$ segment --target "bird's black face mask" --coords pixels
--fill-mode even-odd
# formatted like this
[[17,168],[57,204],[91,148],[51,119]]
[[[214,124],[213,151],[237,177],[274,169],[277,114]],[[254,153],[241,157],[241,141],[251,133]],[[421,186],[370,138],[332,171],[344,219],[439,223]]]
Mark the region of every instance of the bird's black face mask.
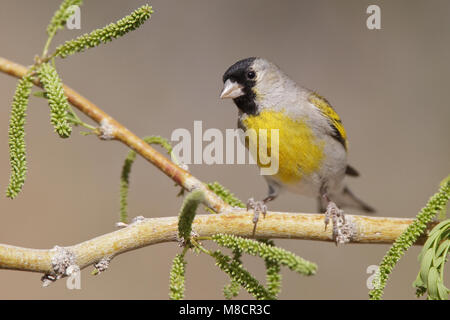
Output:
[[256,58],[252,57],[250,58],[244,59],[237,62],[228,69],[223,76],[223,81],[225,85],[230,82],[234,84],[238,84],[241,91],[240,90],[239,96],[235,97],[232,95],[228,96],[224,95],[226,88],[224,90],[221,97],[224,98],[231,97],[235,103],[238,108],[243,112],[247,114],[252,115],[256,114],[257,110],[255,102],[255,94],[252,89],[256,83],[255,79],[256,75],[251,67],[253,63]]

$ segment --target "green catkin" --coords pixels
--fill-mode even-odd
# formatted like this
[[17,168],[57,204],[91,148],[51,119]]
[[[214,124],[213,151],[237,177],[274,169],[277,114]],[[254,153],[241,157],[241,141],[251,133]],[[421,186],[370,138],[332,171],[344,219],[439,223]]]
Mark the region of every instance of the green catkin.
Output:
[[108,42],[138,28],[148,19],[149,19],[153,11],[152,7],[148,5],[144,5],[125,17],[115,23],[110,24],[101,29],[95,30],[88,34],[85,34],[73,40],[68,41],[57,47],[56,51],[54,55],[63,58],[78,52],[81,52],[88,48],[92,48],[104,43]]
[[171,300],[184,300],[185,284],[185,272],[186,262],[182,254],[177,254],[173,260],[172,267],[170,273],[170,279],[169,296]]
[[55,68],[48,63],[43,63],[37,71],[38,77],[42,84],[49,102],[51,117],[51,122],[53,125],[55,130],[61,138],[68,138],[72,131],[68,117],[69,104],[65,95],[62,83]]
[[120,183],[120,221],[124,223],[128,223],[128,204],[129,182],[129,177],[131,170],[132,165],[136,158],[136,151],[130,151],[123,165],[121,174]]
[[53,36],[58,30],[63,28],[65,26],[67,19],[69,19],[73,13],[72,10],[68,10],[73,6],[81,6],[82,2],[82,0],[66,0],[61,3],[61,4],[59,8],[55,13],[52,18],[47,28],[47,33],[49,36]]
[[223,271],[229,275],[232,280],[238,283],[249,293],[259,300],[273,300],[274,298],[248,271],[244,269],[240,263],[223,254],[219,251],[214,251],[211,255],[216,261],[216,265]]
[[[233,298],[238,296],[240,289],[240,285],[235,279],[231,279],[229,284],[225,285],[223,289],[223,293],[225,298],[229,300]],[[242,255],[242,251],[238,250],[234,250],[233,253],[233,258],[232,262],[237,264],[242,265],[242,261],[240,259]]]
[[280,273],[281,269],[279,263],[269,260],[265,260],[266,272],[266,284],[268,292],[275,297],[277,297],[281,290],[281,283],[282,277]]
[[238,296],[240,289],[241,286],[240,285],[236,280],[232,279],[231,279],[229,284],[225,285],[223,289],[223,293],[225,298],[228,300],[230,300]]
[[207,184],[208,188],[221,198],[223,201],[234,207],[246,208],[245,207],[247,206],[245,204],[232,194],[229,190],[224,187],[217,182],[212,182],[214,183],[209,183]]
[[179,216],[178,229],[179,237],[185,240],[190,239],[192,230],[192,223],[196,214],[197,209],[200,204],[204,201],[204,194],[202,190],[195,190],[188,194],[184,200]]
[[238,249],[245,253],[256,256],[259,256],[264,259],[269,261],[278,263],[287,267],[291,270],[303,275],[312,275],[316,273],[317,265],[311,262],[305,260],[286,250],[265,244],[254,240],[241,238],[233,235],[218,234],[212,236],[212,240],[220,246],[234,250]]
[[19,80],[13,99],[9,128],[9,141],[10,161],[11,171],[9,184],[6,192],[6,196],[11,199],[15,198],[22,189],[24,183],[26,178],[27,169],[25,137],[25,131],[24,127],[26,122],[26,113],[32,86],[33,85],[31,76],[28,75]]
[[[273,296],[277,297],[281,290],[281,283],[282,277],[280,272],[281,268],[280,264],[276,261],[274,261],[269,259],[265,259],[266,275],[266,286],[268,290]],[[275,245],[273,240],[262,239],[257,241],[267,244],[266,245],[274,247]]]

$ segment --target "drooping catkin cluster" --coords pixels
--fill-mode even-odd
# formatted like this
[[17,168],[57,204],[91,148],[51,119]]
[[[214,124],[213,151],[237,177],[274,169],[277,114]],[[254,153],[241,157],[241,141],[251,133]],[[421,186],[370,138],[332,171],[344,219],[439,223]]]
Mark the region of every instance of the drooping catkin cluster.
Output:
[[232,259],[226,255],[223,254],[219,251],[214,251],[211,255],[216,261],[216,265],[223,271],[228,274],[233,281],[240,284],[247,292],[253,295],[256,299],[261,300],[272,300],[276,298],[257,281],[238,261]]
[[278,262],[269,260],[265,260],[266,274],[266,285],[268,292],[276,298],[279,294],[281,290],[281,284],[282,276],[280,272],[281,270],[280,264]]
[[[281,285],[280,262],[268,259],[264,259],[266,268],[266,286],[269,293],[275,298],[276,298],[281,290]],[[217,182],[207,184],[210,190],[211,190],[223,200],[227,203],[234,207],[238,207],[245,208],[245,204],[227,189]],[[231,299],[237,296],[241,285],[234,279],[232,277],[230,283],[224,286],[223,292],[226,299]],[[237,245],[233,251],[233,261],[236,260],[235,264],[242,264],[240,258],[242,254],[242,250]],[[274,240],[260,239],[258,241],[269,246],[275,246]]]
[[63,28],[66,23],[67,19],[69,19],[73,13],[73,10],[70,9],[74,6],[81,6],[82,2],[82,0],[64,0],[61,4],[59,8],[54,14],[47,28],[47,34],[50,36],[54,35],[58,30]]
[[[280,264],[276,261],[265,259],[266,273],[266,284],[268,292],[275,298],[276,298],[281,290],[281,283]],[[245,204],[227,189],[217,182],[207,184],[209,188],[224,201],[234,207],[238,207],[245,208]],[[226,299],[231,299],[235,297],[239,294],[240,284],[234,279],[232,277],[230,283],[224,286],[223,292]],[[242,265],[240,259],[242,252],[239,248],[233,249],[233,259]],[[270,246],[275,246],[274,241],[270,240],[258,240]]]
[[[228,235],[220,234],[204,238],[192,235],[192,225],[198,206],[204,201],[204,193],[200,190],[194,190],[185,199],[179,214],[178,227],[179,236],[185,248],[183,252],[183,256],[188,248],[192,248],[199,253],[205,253],[213,258],[220,269],[229,275],[230,279],[230,283],[223,288],[224,298],[231,299],[237,296],[241,287],[251,294],[257,299],[275,299],[280,291],[281,285],[280,265],[284,265],[295,271],[307,275],[313,275],[317,269],[316,265],[301,258],[283,249],[275,247],[273,241],[269,240],[261,240],[257,241]],[[243,266],[241,259],[242,253],[246,253],[263,258],[266,264],[267,270],[266,283],[267,281],[267,288],[260,284]],[[198,239],[207,240],[212,240],[222,247],[231,249],[233,253],[232,257],[227,256],[219,250],[212,252],[203,247],[198,241]],[[184,276],[179,276],[176,272],[171,272],[171,282],[184,282]],[[172,285],[171,285],[169,295],[172,295]],[[174,278],[178,276],[178,280]]]
[[115,23],[112,23],[101,29],[95,30],[88,34],[83,35],[73,40],[68,41],[57,47],[55,55],[64,58],[77,52],[81,52],[88,48],[92,48],[104,43],[108,42],[138,28],[148,19],[149,19],[153,11],[152,7],[148,5],[144,5],[125,17]]
[[[222,247],[232,249],[234,254],[233,258],[223,255],[219,250],[210,255],[216,259],[216,264],[225,272],[230,276],[231,283],[224,287],[224,295],[228,300],[238,295],[239,289],[238,284],[257,299],[276,299],[281,289],[281,283],[280,266],[284,265],[292,270],[304,275],[314,275],[317,269],[316,265],[299,257],[292,253],[280,248],[275,247],[272,240],[256,240],[246,239],[231,235],[219,234],[212,236],[212,240]],[[242,253],[245,253],[263,258],[266,266],[266,287],[262,286],[257,280],[253,278],[249,272],[243,268],[242,262],[240,260]]]
[[378,277],[374,280],[375,288],[369,292],[370,299],[375,300],[381,299],[389,276],[396,264],[404,254],[425,231],[429,222],[446,206],[450,196],[450,181],[443,185],[436,194],[431,197],[427,204],[419,213],[413,223],[409,225],[407,229],[399,236],[384,257],[379,267]]
[[267,261],[271,261],[286,266],[291,270],[304,275],[312,275],[316,273],[317,265],[311,262],[307,261],[284,249],[276,247],[250,239],[241,238],[233,235],[218,234],[212,236],[212,240],[220,246],[235,250],[239,249],[244,253],[260,257]]
[[[59,46],[53,54],[48,55],[47,52],[53,38],[57,31],[65,26],[66,22],[74,13],[74,7],[82,5],[82,0],[63,0],[60,6],[53,16],[47,28],[48,38],[41,56],[35,58],[35,62],[28,72],[33,76],[37,75],[45,91],[36,93],[37,97],[48,98],[51,111],[51,121],[57,133],[63,138],[69,137],[72,130],[70,123],[79,124],[94,130],[91,126],[85,124],[71,111],[66,98],[61,81],[54,67],[55,63],[55,57],[66,57],[71,54],[93,47],[124,35],[142,25],[150,16],[153,12],[152,8],[146,4],[114,24],[109,25],[102,29],[97,30]],[[10,182],[7,191],[7,197],[15,198],[22,188],[26,175],[26,166],[24,134],[25,115],[32,82],[27,75],[19,84],[13,101],[10,125],[9,136],[11,171]],[[52,65],[47,62],[51,61]]]
[[186,262],[182,254],[177,254],[174,259],[172,263],[172,267],[170,273],[170,277],[169,296],[171,300],[181,300],[184,298],[185,286],[185,270]]
[[[240,289],[240,284],[236,280],[232,278],[229,284],[225,285],[223,289],[223,293],[225,298],[227,299],[231,299],[238,296]],[[230,263],[241,265],[242,267],[241,255],[242,257],[242,251],[240,250],[234,250],[233,253],[232,262]]]
[[70,136],[72,129],[68,116],[69,105],[63,87],[61,80],[55,68],[48,63],[43,63],[37,71],[38,76],[43,86],[49,103],[51,116],[51,122],[53,125],[55,130],[61,138],[66,138]]
[[[265,259],[266,275],[266,285],[267,289],[273,296],[277,297],[281,290],[281,284],[282,276],[280,272],[282,267],[278,261],[274,261],[270,259]],[[276,246],[273,240],[262,239],[258,241],[264,243],[269,246]]]
[[7,197],[12,199],[15,198],[22,188],[26,177],[27,167],[25,141],[25,131],[24,127],[26,122],[26,113],[32,85],[33,85],[31,76],[28,75],[19,80],[13,99],[9,128],[9,139],[10,161],[11,171],[9,184],[6,193]]

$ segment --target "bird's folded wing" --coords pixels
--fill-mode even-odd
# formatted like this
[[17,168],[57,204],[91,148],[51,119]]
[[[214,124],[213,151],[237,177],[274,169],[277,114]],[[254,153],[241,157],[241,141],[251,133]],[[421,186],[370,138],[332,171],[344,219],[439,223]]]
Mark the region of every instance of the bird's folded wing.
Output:
[[333,137],[343,145],[346,150],[347,148],[347,137],[345,129],[339,116],[331,106],[327,100],[316,93],[311,93],[308,100],[311,103],[318,108],[327,119],[332,129],[331,133]]

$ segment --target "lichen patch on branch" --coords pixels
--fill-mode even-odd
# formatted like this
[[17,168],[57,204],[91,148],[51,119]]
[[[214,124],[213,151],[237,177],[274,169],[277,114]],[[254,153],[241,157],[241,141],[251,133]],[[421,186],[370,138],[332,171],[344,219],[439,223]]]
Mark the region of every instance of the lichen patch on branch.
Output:
[[56,280],[60,279],[65,276],[69,276],[74,273],[79,272],[81,268],[76,264],[76,257],[74,253],[70,250],[64,247],[56,246],[51,250],[55,252],[51,260],[52,266],[52,272],[45,274],[42,278],[43,286],[46,287]]
[[99,138],[103,140],[111,140],[115,138],[116,128],[107,118],[104,118],[100,123],[100,133]]

